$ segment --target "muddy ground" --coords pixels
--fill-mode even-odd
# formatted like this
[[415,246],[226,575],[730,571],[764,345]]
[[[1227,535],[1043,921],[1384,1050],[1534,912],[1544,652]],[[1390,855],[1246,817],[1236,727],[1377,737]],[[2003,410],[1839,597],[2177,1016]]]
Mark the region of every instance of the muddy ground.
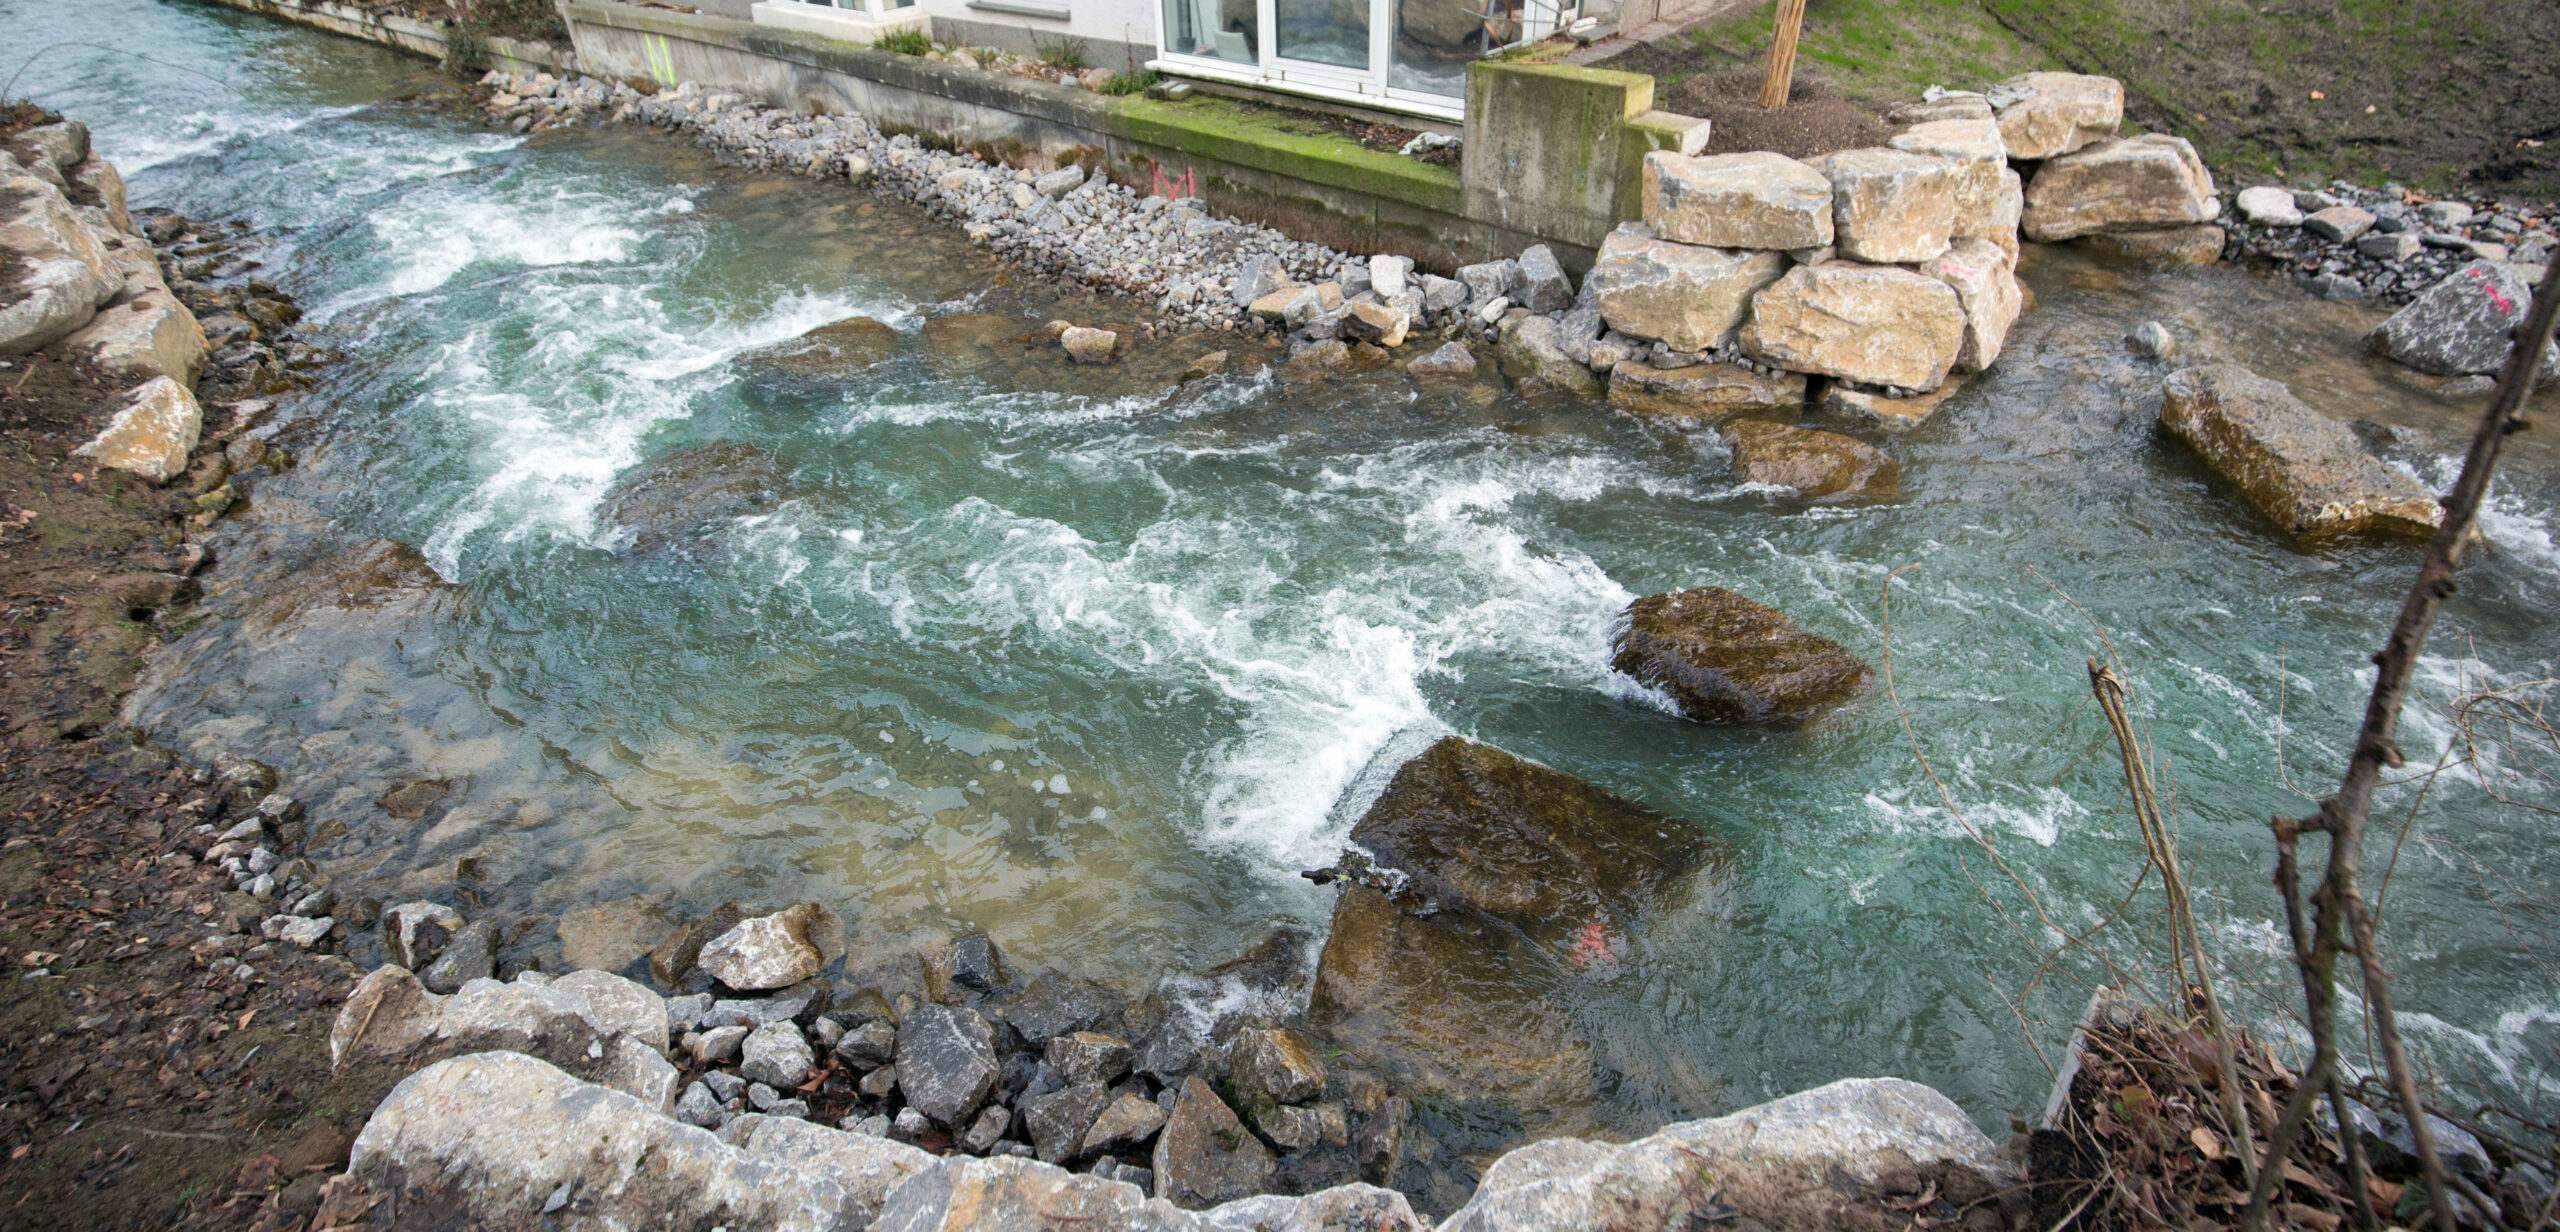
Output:
[[[14,1229],[273,1228],[300,1224],[277,1206],[282,1194],[308,1212],[320,1179],[341,1166],[355,1130],[399,1073],[329,1071],[325,1032],[356,973],[344,960],[273,947],[257,931],[271,907],[229,890],[229,879],[190,858],[209,841],[196,831],[241,803],[116,725],[117,706],[150,649],[188,621],[201,553],[186,542],[191,522],[209,518],[193,497],[214,486],[235,421],[225,406],[295,379],[244,349],[203,381],[208,423],[190,475],[164,488],[70,455],[108,423],[127,384],[47,351],[0,367],[0,1224]],[[202,317],[253,299],[270,308],[282,298],[247,292],[243,275],[230,287],[180,288]]]

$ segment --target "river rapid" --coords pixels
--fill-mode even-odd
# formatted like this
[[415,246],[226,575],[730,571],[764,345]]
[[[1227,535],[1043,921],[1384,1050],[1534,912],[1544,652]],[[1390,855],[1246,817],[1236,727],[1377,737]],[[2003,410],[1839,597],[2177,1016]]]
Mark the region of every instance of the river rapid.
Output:
[[[299,297],[342,362],[277,412],[297,462],[219,529],[204,618],[172,643],[136,696],[130,717],[172,747],[265,759],[342,834],[311,853],[341,891],[546,916],[637,893],[679,906],[825,900],[867,947],[984,929],[1018,967],[1077,970],[1133,993],[1233,956],[1280,923],[1321,934],[1333,893],[1306,883],[1401,758],[1452,730],[1558,767],[1686,820],[1734,853],[1731,869],[1649,922],[1613,975],[1559,989],[1614,1074],[1609,1119],[1630,1131],[1852,1075],[1900,1075],[1942,1088],[1996,1133],[2040,1106],[2071,1017],[2107,969],[2157,972],[2165,952],[2153,881],[2113,929],[2047,963],[2061,939],[2116,913],[2144,859],[2084,660],[2115,655],[2173,790],[2192,883],[2240,1012],[2281,1039],[2298,992],[2282,965],[2266,821],[2333,783],[2417,549],[2388,543],[2289,545],[2156,425],[2161,366],[2131,357],[2121,336],[2155,318],[2186,340],[2181,362],[2246,362],[2330,413],[2404,428],[2389,456],[2441,486],[2478,411],[2359,353],[2374,310],[2318,302],[2234,268],[2132,274],[2050,250],[2024,271],[2037,299],[1997,368],[1901,440],[1898,500],[1817,506],[1738,486],[1711,439],[1662,439],[1599,404],[1499,390],[1427,395],[1398,376],[1310,390],[1251,375],[1277,353],[1247,341],[1169,340],[1100,375],[926,322],[963,314],[1135,323],[1135,306],[1058,299],[904,205],[838,185],[745,176],[662,134],[602,129],[508,136],[417,96],[452,84],[391,52],[181,0],[0,1],[16,52],[41,52],[19,89],[89,124],[141,204],[251,220],[273,238],[261,274]],[[2429,1069],[2503,1097],[2552,1087],[2560,1033],[2548,817],[2498,803],[2466,767],[2385,793],[2369,868],[2392,860],[2385,939],[2406,1026]],[[1882,692],[1801,733],[1695,726],[1608,668],[1612,620],[1637,595],[1713,583],[1743,592],[1880,662],[1889,621],[1894,704]],[[2438,760],[2460,694],[2560,676],[2560,461],[2538,433],[2518,449],[2421,674],[2404,777]],[[901,331],[899,358],[839,381],[778,374],[744,355],[855,313]],[[422,818],[397,818],[376,797],[420,780],[449,786]],[[1171,389],[1180,365],[1216,345],[1236,352],[1230,376]]]

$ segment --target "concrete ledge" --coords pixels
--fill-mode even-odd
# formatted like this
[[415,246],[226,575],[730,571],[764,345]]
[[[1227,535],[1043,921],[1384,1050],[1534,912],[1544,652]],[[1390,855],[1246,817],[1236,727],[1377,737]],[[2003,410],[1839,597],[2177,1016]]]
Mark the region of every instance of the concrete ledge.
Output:
[[[445,27],[394,15],[377,15],[355,5],[330,3],[325,0],[207,0],[213,3],[387,46],[441,61],[448,56],[451,32]],[[492,67],[518,72],[550,72],[561,74],[577,71],[570,53],[549,44],[498,37],[485,38]]]

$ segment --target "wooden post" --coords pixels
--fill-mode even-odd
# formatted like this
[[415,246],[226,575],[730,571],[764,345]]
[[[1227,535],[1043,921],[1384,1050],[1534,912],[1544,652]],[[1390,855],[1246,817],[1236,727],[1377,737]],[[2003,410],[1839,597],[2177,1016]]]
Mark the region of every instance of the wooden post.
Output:
[[1759,105],[1768,109],[1782,109],[1787,105],[1791,88],[1792,75],[1806,0],[1780,0],[1776,14],[1773,40]]

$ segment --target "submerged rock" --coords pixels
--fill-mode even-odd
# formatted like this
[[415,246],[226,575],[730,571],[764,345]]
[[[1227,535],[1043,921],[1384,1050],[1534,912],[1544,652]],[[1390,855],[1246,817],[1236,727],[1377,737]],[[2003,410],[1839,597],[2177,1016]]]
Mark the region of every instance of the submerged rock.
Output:
[[813,328],[793,340],[747,353],[742,358],[756,366],[807,379],[842,378],[895,356],[900,337],[892,327],[869,317],[857,316]]
[[1805,404],[1807,379],[1800,373],[1761,370],[1734,363],[1703,363],[1662,370],[1643,363],[1625,362],[1613,368],[1609,381],[1609,400],[1613,405],[1641,417],[1671,421],[1682,426],[1712,425],[1735,415],[1757,411],[1794,410]]
[[783,470],[767,451],[742,441],[714,441],[684,448],[648,461],[617,478],[597,506],[597,523],[630,533],[632,550],[644,554],[686,549],[732,519],[766,511],[782,499]]
[[1737,475],[1746,482],[1791,489],[1807,499],[1843,494],[1862,496],[1890,495],[1898,480],[1898,464],[1890,457],[1856,439],[1835,433],[1800,428],[1758,420],[1741,420],[1727,424]]
[[1705,722],[1799,724],[1859,694],[1869,674],[1864,662],[1837,643],[1802,630],[1783,613],[1716,586],[1642,597],[1629,605],[1627,626],[1616,641],[1613,668],[1670,694],[1689,718]]
[[2383,464],[2364,448],[2347,425],[2318,413],[2294,397],[2286,387],[2234,364],[2189,368],[2173,374],[2165,384],[2161,425],[2195,449],[2212,469],[2238,487],[2246,499],[2290,533],[2300,536],[2369,531],[2421,538],[2432,537],[2443,513],[2435,498],[2402,473]]

